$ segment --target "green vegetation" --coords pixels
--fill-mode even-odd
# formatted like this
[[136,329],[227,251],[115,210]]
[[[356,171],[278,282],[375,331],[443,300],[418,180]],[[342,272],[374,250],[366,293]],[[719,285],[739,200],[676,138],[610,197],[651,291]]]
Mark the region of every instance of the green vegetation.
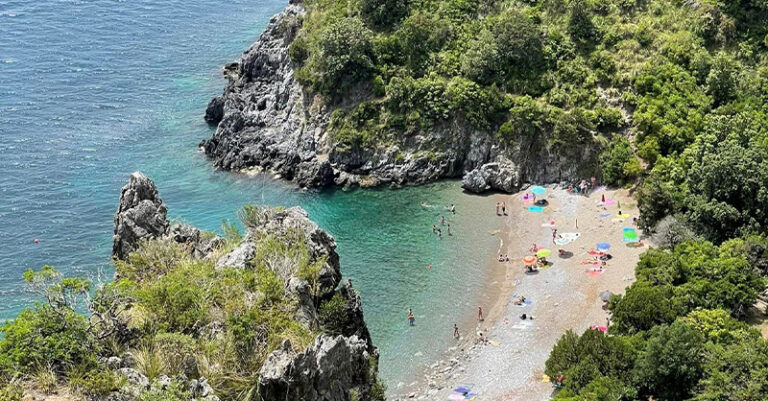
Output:
[[[108,394],[121,388],[126,382],[102,358],[122,355],[128,350],[135,362],[133,367],[150,380],[151,388],[138,395],[140,401],[191,400],[186,384],[174,380],[167,387],[156,384],[161,375],[194,379],[205,377],[222,400],[258,400],[258,372],[269,354],[287,338],[296,351],[304,351],[321,332],[340,333],[346,323],[345,300],[339,295],[320,300],[319,274],[326,264],[325,258],[312,259],[303,233],[294,228],[283,235],[251,231],[248,237],[258,244],[258,251],[247,268],[215,267],[215,260],[235,244],[226,243],[210,258],[195,258],[186,245],[163,239],[145,241],[124,261],[115,261],[117,280],[96,289],[91,300],[91,282],[81,279],[64,277],[50,266],[23,274],[29,288],[45,300],[21,312],[17,318],[0,326],[0,399],[18,400],[22,391],[18,383],[26,383],[45,393],[52,393],[62,386],[67,386],[74,395],[85,398]],[[285,280],[290,274],[306,279],[316,303],[321,303],[321,321],[305,326],[294,320],[299,301],[287,296]],[[249,205],[238,213],[245,227],[257,227],[264,211]],[[229,243],[244,237],[233,224],[224,224]],[[84,309],[90,312],[89,317],[77,312]]]
[[[459,122],[496,136],[500,142],[533,152],[543,149],[568,157],[576,147],[601,150],[597,171],[606,183],[620,186],[638,184],[642,224],[652,227],[667,215],[675,215],[707,239],[716,243],[766,229],[768,204],[768,141],[765,102],[768,98],[768,12],[764,1],[707,0],[692,2],[665,0],[651,2],[630,0],[308,0],[303,26],[291,47],[299,81],[307,88],[324,96],[335,109],[330,130],[339,150],[369,149],[406,140],[409,135]],[[433,154],[440,154],[441,143],[433,143]]]
[[685,241],[669,249],[651,249],[642,255],[636,269],[637,281],[631,285],[623,296],[614,296],[608,304],[613,316],[608,335],[596,330],[588,330],[580,336],[570,331],[562,337],[552,351],[546,365],[546,373],[555,379],[559,389],[555,399],[580,400],[644,400],[649,399],[672,400],[750,400],[768,397],[768,377],[764,374],[768,361],[768,341],[762,339],[759,332],[740,320],[766,286],[765,273],[768,239],[762,236],[752,236],[727,241],[718,246],[706,241]]

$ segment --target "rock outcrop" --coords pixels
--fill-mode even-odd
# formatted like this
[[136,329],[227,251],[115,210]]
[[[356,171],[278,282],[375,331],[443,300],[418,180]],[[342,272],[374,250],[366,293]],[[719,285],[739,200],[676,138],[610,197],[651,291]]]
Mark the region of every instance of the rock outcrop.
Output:
[[[259,399],[266,401],[278,400],[329,401],[369,400],[371,389],[377,381],[378,350],[373,344],[364,319],[361,299],[349,281],[343,284],[335,240],[307,217],[307,213],[301,208],[252,209],[243,220],[248,232],[241,242],[226,254],[219,256],[223,251],[213,252],[224,242],[221,238],[208,235],[187,224],[168,224],[167,208],[151,179],[138,172],[132,174],[128,183],[122,190],[115,222],[114,257],[125,258],[134,249],[140,240],[156,238],[186,244],[194,258],[216,258],[215,265],[216,270],[227,268],[250,269],[261,249],[272,258],[257,263],[272,269],[283,284],[286,296],[296,308],[291,318],[315,333],[322,323],[318,306],[338,295],[344,302],[342,313],[333,329],[334,335],[320,334],[312,345],[303,350],[297,349],[287,340],[267,357],[259,372]],[[110,400],[135,401],[143,391],[169,385],[172,379],[164,376],[151,381],[136,370],[129,356],[103,358],[102,363],[115,369],[125,380],[125,385]],[[173,380],[180,381],[194,397],[207,401],[220,401],[205,378],[188,380],[197,376],[196,368]],[[213,321],[197,331],[201,337],[214,339],[225,331],[225,323]],[[295,253],[283,251],[273,255],[269,250],[282,247],[299,250]],[[298,266],[313,266],[312,273],[301,272]],[[189,366],[197,366],[193,360]]]
[[312,400],[335,401],[350,401],[350,388],[364,396],[370,393],[371,377],[376,373],[372,371],[370,359],[374,357],[367,352],[369,348],[365,341],[357,337],[333,336],[323,334],[318,337],[312,346],[300,353],[294,353],[288,340],[284,341],[280,349],[270,355],[260,371],[259,387],[260,393],[264,400],[288,400],[307,401]]
[[187,244],[189,248],[196,256],[201,257],[206,255],[221,245],[222,239],[217,236],[202,237],[200,230],[187,224],[181,223],[171,224],[167,216],[167,206],[159,195],[156,185],[152,180],[140,172],[133,172],[130,177],[128,183],[122,188],[117,211],[114,218],[114,231],[112,256],[118,259],[125,259],[135,248],[141,240],[167,237],[179,243]]
[[159,237],[167,233],[169,226],[169,222],[167,218],[167,207],[160,197],[153,181],[138,171],[131,175],[128,183],[122,188],[117,212],[114,218],[113,256],[119,259],[125,259],[140,240]]
[[227,65],[223,70],[228,82],[223,93],[210,101],[205,113],[205,120],[218,126],[210,139],[202,141],[200,145],[216,167],[238,171],[264,171],[295,182],[301,187],[402,185],[424,183],[447,177],[465,177],[467,190],[476,192],[491,190],[509,192],[517,190],[525,182],[552,182],[580,178],[578,166],[593,166],[592,160],[596,155],[587,151],[566,157],[550,152],[545,144],[525,142],[511,146],[502,145],[492,133],[474,129],[458,115],[427,130],[399,133],[395,141],[369,148],[358,146],[337,146],[328,131],[328,125],[333,108],[354,105],[355,99],[348,99],[349,105],[329,106],[322,97],[305,91],[294,77],[294,67],[289,55],[289,46],[301,28],[305,11],[301,4],[292,2],[286,9],[272,18],[262,35],[243,55],[239,62]]

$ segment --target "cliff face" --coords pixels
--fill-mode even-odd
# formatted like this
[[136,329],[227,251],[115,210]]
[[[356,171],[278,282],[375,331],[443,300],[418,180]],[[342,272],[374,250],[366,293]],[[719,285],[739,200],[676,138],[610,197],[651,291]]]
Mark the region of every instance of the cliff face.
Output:
[[446,177],[464,177],[464,188],[476,192],[493,189],[510,192],[516,190],[525,182],[556,182],[580,178],[580,166],[589,165],[596,155],[591,149],[575,149],[566,157],[554,153],[541,144],[523,142],[510,147],[499,143],[492,134],[470,128],[461,118],[453,118],[425,131],[403,133],[391,143],[377,145],[373,149],[351,146],[336,146],[328,130],[332,108],[321,97],[308,94],[294,78],[294,67],[289,56],[289,46],[300,30],[304,7],[300,4],[289,4],[285,10],[272,18],[263,34],[243,55],[240,61],[226,66],[224,72],[228,82],[223,94],[211,99],[204,118],[218,127],[212,137],[199,144],[217,167],[229,170],[262,170],[274,173],[303,187],[400,185],[424,183]]
[[[151,179],[138,172],[131,175],[129,183],[123,188],[115,221],[114,256],[124,260],[142,239],[163,239],[185,244],[194,259],[212,259],[216,269],[253,269],[252,263],[259,251],[278,243],[291,247],[299,242],[306,246],[308,264],[318,264],[320,268],[313,283],[302,276],[289,257],[268,264],[282,284],[286,295],[296,307],[291,318],[314,333],[321,319],[319,304],[339,296],[343,303],[341,324],[333,331],[322,331],[306,349],[296,349],[288,339],[268,355],[258,373],[259,400],[349,401],[353,397],[359,400],[371,400],[371,391],[376,382],[378,351],[373,344],[364,320],[360,297],[349,281],[341,285],[342,278],[335,240],[308,218],[306,212],[299,208],[281,209],[258,209],[249,221],[247,235],[229,252],[222,251],[223,239],[201,234],[201,230],[185,225],[171,225],[166,216],[167,209]],[[126,378],[126,386],[115,399],[130,400],[159,383],[170,382],[170,378],[151,381],[136,370],[130,358],[116,356],[103,362],[120,368],[118,372]],[[174,378],[185,382],[191,394],[213,401],[218,400],[215,389],[202,377],[194,380]],[[223,336],[227,324],[222,321],[209,324],[201,328],[200,336]],[[259,294],[245,294],[255,298]]]

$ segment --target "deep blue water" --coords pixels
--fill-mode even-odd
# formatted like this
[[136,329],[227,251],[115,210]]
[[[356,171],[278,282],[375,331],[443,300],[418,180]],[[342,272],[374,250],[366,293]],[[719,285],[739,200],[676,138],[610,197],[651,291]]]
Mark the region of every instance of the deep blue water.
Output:
[[[43,0],[0,1],[0,319],[10,319],[35,299],[22,291],[21,272],[49,263],[67,274],[93,277],[102,269],[108,279],[113,217],[120,189],[132,171],[141,170],[155,180],[172,216],[206,229],[217,230],[223,218],[233,218],[235,209],[249,202],[304,207],[319,224],[337,238],[344,276],[352,278],[363,297],[366,318],[382,355],[380,367],[391,388],[437,357],[450,343],[452,322],[473,314],[474,294],[486,289],[487,261],[496,245],[494,237],[487,234],[497,223],[484,218],[491,200],[463,195],[455,181],[398,190],[304,192],[264,177],[249,177],[215,170],[195,146],[212,131],[201,119],[208,99],[223,89],[220,66],[235,59],[256,39],[270,17],[284,7],[285,2],[273,0],[206,2],[198,0],[94,1]],[[459,213],[450,219],[456,235],[438,241],[430,230],[447,203],[457,203]],[[418,320],[416,328],[406,328],[407,307],[413,307]],[[426,263],[436,266],[427,272]]]

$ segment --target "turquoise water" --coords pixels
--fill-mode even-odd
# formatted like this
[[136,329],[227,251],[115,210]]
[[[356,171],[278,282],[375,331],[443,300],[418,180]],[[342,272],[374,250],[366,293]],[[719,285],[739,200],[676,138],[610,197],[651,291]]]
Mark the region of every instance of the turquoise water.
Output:
[[[336,237],[344,276],[352,279],[362,295],[367,321],[382,353],[380,370],[393,388],[399,381],[409,382],[420,366],[434,360],[450,343],[452,324],[473,314],[476,295],[487,289],[488,261],[498,243],[488,234],[499,222],[486,219],[492,200],[462,194],[456,181],[396,190],[305,192],[264,177],[249,177],[214,170],[195,145],[212,133],[201,117],[208,99],[223,89],[220,66],[235,59],[256,38],[272,15],[280,10],[285,2],[270,0],[220,2],[151,0],[139,2],[42,0],[37,2],[0,0],[0,319],[12,318],[34,299],[24,293],[19,279],[26,268],[51,264],[68,274],[94,277],[99,270],[108,270],[113,218],[120,189],[132,171],[141,170],[155,179],[172,216],[205,229],[218,229],[223,218],[233,218],[235,209],[249,202],[304,207],[315,221]],[[457,203],[458,215],[448,217],[456,235],[437,239],[430,230],[449,203]],[[407,327],[407,307],[413,307],[418,321],[415,328]]]

